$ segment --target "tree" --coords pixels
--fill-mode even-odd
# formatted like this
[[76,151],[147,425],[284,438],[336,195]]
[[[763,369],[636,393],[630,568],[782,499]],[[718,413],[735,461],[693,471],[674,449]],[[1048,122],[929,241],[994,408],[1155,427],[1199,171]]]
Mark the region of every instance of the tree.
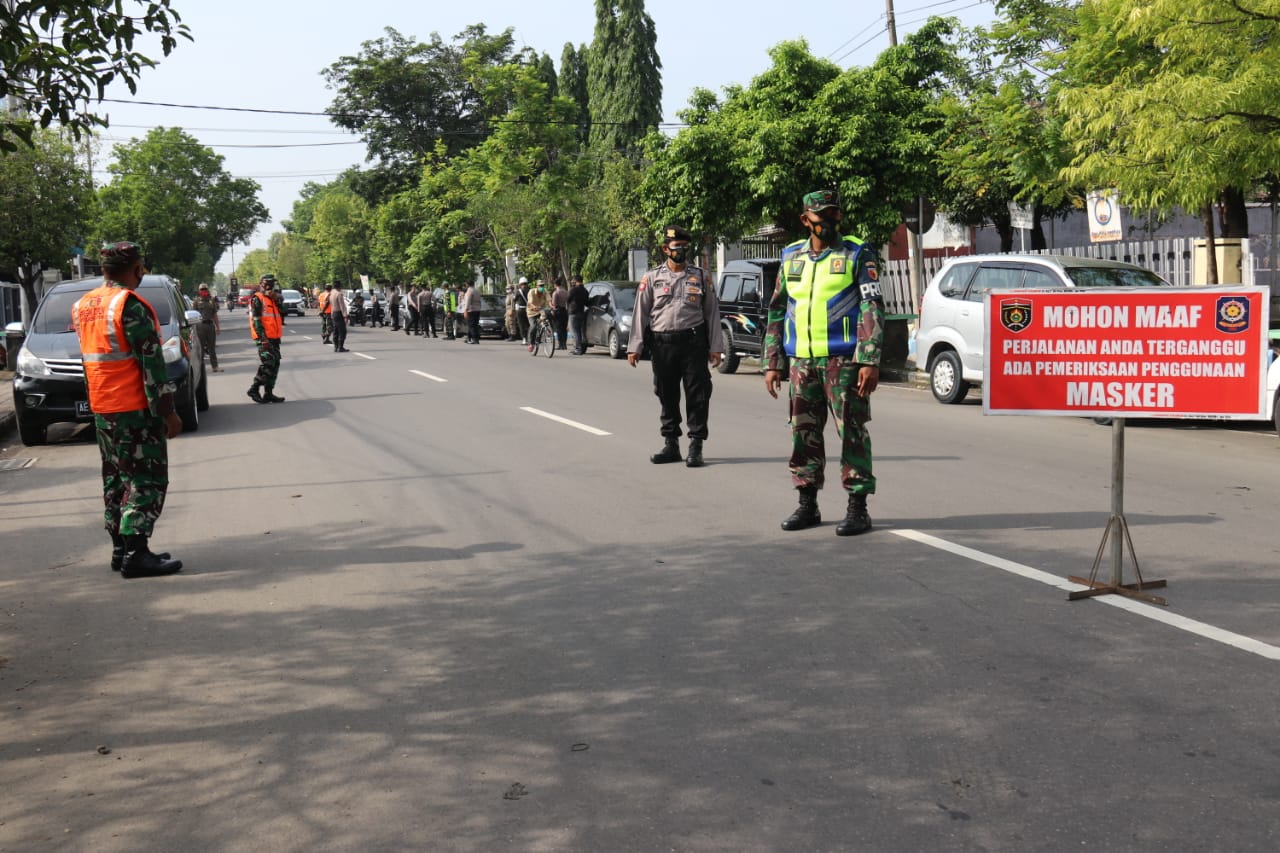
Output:
[[158,127],[148,132],[146,138],[115,146],[110,167],[111,181],[99,190],[99,215],[95,231],[99,240],[132,240],[142,244],[154,268],[191,283],[210,280],[215,265],[227,247],[250,239],[257,225],[270,219],[267,210],[258,199],[259,184],[249,179],[235,178],[223,169],[223,157],[180,129]]
[[566,43],[563,48],[558,76],[558,93],[573,100],[577,107],[575,116],[579,126],[578,140],[584,144],[589,141],[590,115],[587,76],[587,49],[584,44],[576,48],[572,43]]
[[661,64],[657,51],[657,36],[653,19],[645,12],[643,0],[596,0],[596,23],[587,61],[587,86],[592,145],[598,148],[633,148],[660,123],[662,90]]
[[0,156],[0,274],[22,285],[27,305],[33,307],[38,303],[35,284],[41,277],[42,268],[62,268],[74,247],[83,247],[85,225],[93,207],[93,189],[89,174],[77,161],[72,145],[52,131],[43,129],[32,132],[31,145]]
[[383,197],[365,200],[381,201],[413,182],[425,158],[439,156],[451,157],[481,142],[488,134],[488,119],[505,112],[505,107],[486,102],[474,81],[484,68],[505,65],[514,54],[514,38],[510,29],[491,36],[483,24],[475,24],[455,36],[452,42],[446,42],[435,32],[427,43],[420,43],[388,26],[384,37],[364,42],[358,55],[344,56],[321,72],[329,88],[337,92],[328,110],[333,124],[361,135],[367,144],[369,160],[378,162],[381,171],[390,172],[396,179],[385,182]]
[[344,287],[353,286],[359,274],[369,274],[370,218],[370,208],[361,197],[344,188],[335,188],[320,195],[317,201],[312,222],[307,234],[308,241],[314,246],[310,261],[309,272],[314,280],[321,282],[335,282]]
[[[1280,22],[1274,3],[1247,4],[1232,0],[1093,0],[1080,6],[1055,95],[1068,119],[1064,127],[1075,156],[1064,173],[1068,179],[1094,186],[1118,186],[1123,200],[1130,205],[1164,212],[1176,207],[1200,212],[1222,197],[1242,208],[1244,192],[1275,171],[1280,158]],[[1229,221],[1240,222],[1238,212]]]
[[135,93],[137,80],[143,69],[154,67],[156,62],[135,49],[135,41],[147,34],[159,37],[159,46],[164,56],[168,56],[181,38],[191,39],[190,32],[168,0],[118,0],[112,4],[93,0],[53,4],[31,0],[0,1],[0,103],[13,95],[32,116],[9,116],[0,123],[0,151],[13,151],[16,138],[31,145],[35,126],[47,127],[56,120],[78,139],[87,129],[108,124],[105,118],[84,107],[90,100],[101,100],[109,83],[120,78]]

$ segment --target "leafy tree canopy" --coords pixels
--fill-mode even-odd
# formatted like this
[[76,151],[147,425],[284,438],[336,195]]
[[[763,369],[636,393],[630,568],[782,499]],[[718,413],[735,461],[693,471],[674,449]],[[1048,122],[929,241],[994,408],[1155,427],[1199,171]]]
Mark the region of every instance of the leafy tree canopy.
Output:
[[249,239],[257,225],[269,219],[269,213],[258,199],[259,185],[253,180],[234,177],[223,169],[224,158],[179,128],[153,128],[143,139],[117,145],[113,151],[114,160],[108,168],[113,178],[98,193],[100,212],[95,235],[98,240],[132,240],[144,245],[154,268],[194,284],[212,278],[213,268],[227,247]]
[[139,52],[134,45],[144,34],[159,36],[159,49],[167,57],[181,38],[191,39],[190,32],[168,0],[116,0],[107,4],[98,0],[53,3],[34,0],[9,0],[0,3],[0,101],[12,95],[25,106],[28,116],[9,116],[0,122],[0,151],[13,151],[17,139],[32,145],[34,127],[47,127],[55,121],[70,130],[78,140],[84,131],[108,122],[85,106],[90,101],[101,100],[108,85],[116,79],[123,80],[133,93],[142,70],[156,66],[156,61]]

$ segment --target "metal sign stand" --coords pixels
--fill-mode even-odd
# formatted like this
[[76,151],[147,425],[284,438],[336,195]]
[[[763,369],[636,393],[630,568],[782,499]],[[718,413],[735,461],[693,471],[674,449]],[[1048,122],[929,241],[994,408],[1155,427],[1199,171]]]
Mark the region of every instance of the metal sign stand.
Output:
[[[1088,579],[1069,575],[1069,580],[1091,588],[1070,592],[1069,601],[1107,594],[1115,594],[1167,606],[1167,602],[1163,597],[1143,593],[1145,589],[1166,587],[1166,580],[1143,580],[1123,507],[1124,455],[1125,418],[1119,417],[1113,419],[1112,446],[1112,508]],[[1109,584],[1096,579],[1109,537],[1112,544],[1113,578]],[[1137,582],[1128,584],[1123,582],[1125,545],[1133,561]]]

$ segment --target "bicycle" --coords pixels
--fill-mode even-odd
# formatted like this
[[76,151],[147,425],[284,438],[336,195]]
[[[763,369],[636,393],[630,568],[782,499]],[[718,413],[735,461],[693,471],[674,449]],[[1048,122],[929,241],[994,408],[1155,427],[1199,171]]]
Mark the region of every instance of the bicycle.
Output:
[[530,330],[530,352],[534,355],[544,355],[549,358],[554,356],[556,349],[556,336],[551,320],[551,313],[549,309],[544,309],[535,322]]

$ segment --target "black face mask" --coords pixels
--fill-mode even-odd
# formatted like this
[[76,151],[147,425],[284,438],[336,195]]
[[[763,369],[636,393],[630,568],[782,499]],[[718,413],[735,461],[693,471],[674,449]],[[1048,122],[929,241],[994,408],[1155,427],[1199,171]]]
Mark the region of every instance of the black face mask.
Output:
[[668,249],[668,255],[672,262],[679,264],[684,263],[687,257],[688,249],[683,247],[681,248]]
[[826,244],[834,243],[839,237],[839,223],[835,220],[826,218],[822,218],[815,223],[811,220],[807,221],[810,233],[819,240]]

